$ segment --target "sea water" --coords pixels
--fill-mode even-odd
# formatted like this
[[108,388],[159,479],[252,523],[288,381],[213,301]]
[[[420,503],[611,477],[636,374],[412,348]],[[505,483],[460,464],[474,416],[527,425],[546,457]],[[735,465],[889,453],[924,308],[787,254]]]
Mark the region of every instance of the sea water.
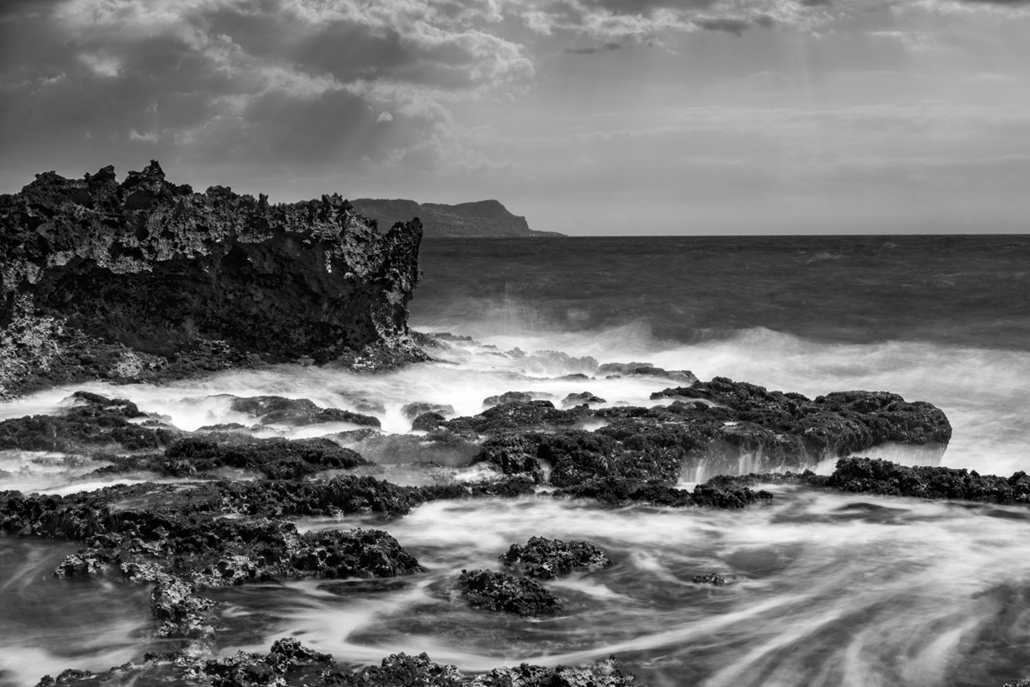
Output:
[[[291,636],[353,664],[374,663],[390,653],[427,651],[433,659],[473,671],[528,661],[552,666],[616,656],[647,685],[998,685],[1030,675],[1030,524],[1027,509],[846,495],[779,488],[771,505],[730,512],[634,506],[616,509],[540,497],[427,504],[400,520],[302,521],[301,529],[371,526],[389,530],[429,571],[387,584],[353,580],[330,586],[310,581],[212,591],[224,603],[220,653],[265,649],[278,637]],[[234,413],[226,396],[280,395],[348,409],[372,402],[387,433],[411,431],[401,407],[415,400],[452,405],[461,416],[481,412],[484,398],[508,391],[531,391],[558,404],[569,393],[588,391],[612,404],[651,405],[650,394],[679,383],[656,376],[609,378],[594,373],[602,362],[649,362],[669,370],[690,370],[701,379],[722,376],[810,396],[850,389],[887,390],[943,408],[955,434],[940,464],[1005,475],[1030,466],[1030,241],[1019,237],[863,237],[683,238],[427,239],[420,254],[424,276],[410,307],[413,328],[470,337],[433,352],[436,361],[377,376],[299,365],[227,373],[160,386],[95,383],[52,390],[0,405],[0,418],[59,411],[78,388],[130,399],[181,429],[254,420]],[[73,545],[0,537],[0,684],[32,684],[44,673],[71,667],[103,669],[154,650],[146,589],[117,580],[61,582],[46,575]],[[603,547],[616,562],[610,568],[549,583],[566,605],[555,617],[530,621],[468,609],[453,593],[461,569],[498,568],[497,556],[532,536],[584,539]],[[56,453],[2,452],[0,488],[61,493],[98,487],[86,460]],[[305,427],[265,426],[258,436],[338,436],[353,426],[337,423]],[[888,446],[868,454],[919,463],[919,454]],[[732,580],[725,588],[694,584],[693,576],[714,572]],[[146,481],[148,475],[127,475],[121,481]]]

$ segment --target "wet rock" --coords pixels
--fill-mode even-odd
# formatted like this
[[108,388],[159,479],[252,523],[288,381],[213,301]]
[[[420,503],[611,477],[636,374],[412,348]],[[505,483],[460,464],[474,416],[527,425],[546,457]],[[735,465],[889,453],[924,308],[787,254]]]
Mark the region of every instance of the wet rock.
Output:
[[834,472],[826,482],[827,486],[847,492],[916,497],[920,498],[965,500],[1004,504],[1030,504],[1030,476],[1021,471],[1008,478],[990,475],[979,475],[976,471],[926,466],[907,467],[879,459],[857,458],[846,458],[838,461]]
[[503,404],[518,404],[529,403],[534,400],[534,395],[529,392],[508,391],[502,394],[488,397],[483,400],[483,407],[491,407]]
[[0,450],[9,449],[70,452],[125,449],[130,451],[152,449],[169,444],[179,434],[162,427],[146,427],[131,421],[147,417],[134,403],[125,399],[112,399],[85,391],[77,391],[71,397],[76,404],[55,415],[37,415],[0,421]]
[[552,401],[542,400],[531,400],[527,402],[502,404],[492,407],[475,416],[454,418],[448,421],[445,426],[455,432],[469,435],[496,434],[515,431],[537,431],[571,427],[585,421],[591,417],[589,409],[575,408],[567,410],[556,410]]
[[356,437],[341,437],[341,441],[376,463],[387,464],[425,462],[434,462],[449,466],[466,465],[478,451],[478,446],[467,438],[451,431],[443,425],[434,428],[423,436],[400,434],[369,433]]
[[46,675],[36,687],[93,687],[97,685],[166,684],[187,687],[217,685],[221,687],[302,687],[409,687],[417,685],[428,687],[626,687],[633,684],[634,677],[621,671],[616,660],[611,658],[593,665],[549,668],[524,664],[514,668],[502,667],[481,675],[466,675],[451,665],[436,664],[424,653],[414,656],[401,653],[384,657],[379,666],[369,666],[353,671],[337,663],[332,656],[308,649],[291,637],[276,641],[267,655],[245,652],[219,659],[206,659],[181,651],[164,654],[148,652],[140,663],[128,663],[100,673],[80,670],[65,670],[56,679]]
[[112,167],[74,181],[47,171],[17,194],[0,196],[0,222],[5,228],[5,239],[0,245],[0,263],[4,266],[0,288],[0,349],[0,392],[15,393],[94,378],[144,381],[174,378],[230,367],[306,358],[320,364],[337,359],[363,370],[427,358],[408,338],[406,307],[418,278],[417,254],[422,232],[417,219],[382,234],[338,195],[292,204],[273,204],[217,186],[202,194],[167,181],[161,167],[153,161],[142,172],[131,172],[120,185]]
[[231,411],[245,413],[258,418],[261,425],[280,424],[296,426],[335,422],[345,422],[362,426],[379,427],[381,423],[379,419],[375,417],[337,408],[321,408],[308,399],[290,399],[274,396],[258,396],[245,398],[234,398],[231,404]]
[[599,404],[606,403],[607,401],[589,392],[583,392],[577,393],[569,393],[562,401],[563,408],[585,404]]
[[550,475],[550,483],[557,487],[571,487],[596,477],[624,478],[662,482],[672,484],[678,480],[681,470],[682,460],[680,454],[673,452],[650,452],[626,451],[624,446],[610,436],[596,432],[570,431],[565,433],[542,436],[537,452],[539,459],[553,466]]
[[649,376],[658,377],[680,381],[687,384],[691,384],[697,381],[697,377],[692,372],[684,370],[678,371],[669,371],[649,363],[632,362],[630,363],[605,363],[598,367],[596,374],[603,376]]
[[473,464],[484,463],[489,464],[504,474],[513,475],[525,474],[530,476],[537,482],[542,482],[544,478],[543,469],[537,455],[538,450],[542,440],[540,435],[527,433],[515,433],[502,435],[485,441],[472,461]]
[[621,671],[615,658],[610,658],[592,666],[581,666],[577,667],[559,666],[553,669],[523,664],[516,668],[504,668],[496,669],[476,683],[489,687],[624,687],[634,684],[634,677]]
[[198,596],[196,585],[173,575],[158,572],[151,595],[151,613],[163,623],[156,635],[160,637],[174,637],[203,638],[214,634],[212,609],[216,605],[214,601]]
[[447,420],[442,414],[435,412],[426,412],[416,417],[412,423],[412,431],[431,431],[441,426]]
[[624,478],[598,477],[554,492],[555,496],[594,499],[610,505],[620,506],[632,503],[643,503],[659,506],[682,508],[689,507],[704,507],[736,509],[771,500],[774,495],[765,491],[754,491],[747,487],[723,489],[708,485],[697,485],[692,492],[671,487],[665,484]]
[[458,581],[458,588],[463,597],[467,599],[472,607],[505,612],[527,617],[551,613],[561,608],[561,601],[548,590],[532,580],[524,577],[516,577],[510,574],[481,570],[467,571],[463,569]]
[[564,541],[532,536],[526,546],[515,544],[500,558],[502,565],[518,573],[534,578],[547,579],[566,575],[577,570],[602,568],[613,564],[605,552],[592,544],[582,541]]
[[260,439],[232,435],[222,436],[207,435],[182,438],[169,446],[164,455],[153,460],[150,469],[165,475],[178,476],[207,472],[224,467],[261,471],[270,479],[295,479],[327,469],[351,469],[368,463],[361,455],[324,438],[289,440],[280,438]]
[[777,434],[787,433],[795,437],[806,454],[814,461],[832,457],[841,457],[889,442],[910,445],[936,447],[943,451],[951,437],[951,426],[943,412],[931,404],[923,402],[907,402],[899,395],[886,392],[853,391],[832,393],[810,400],[801,394],[770,391],[758,386],[717,377],[710,382],[697,382],[688,387],[681,387],[652,394],[652,398],[671,397],[704,399],[732,409],[734,421],[745,425],[756,426]]
[[446,404],[441,404],[425,402],[416,402],[404,405],[401,409],[402,415],[409,420],[414,420],[423,414],[434,413],[444,417],[448,416],[452,416],[456,413],[452,405]]
[[457,687],[468,684],[467,678],[452,665],[442,665],[432,662],[426,652],[414,657],[401,652],[382,659],[380,666],[369,666],[363,669],[354,676],[352,684],[370,687],[388,687],[404,685],[425,685],[435,687]]

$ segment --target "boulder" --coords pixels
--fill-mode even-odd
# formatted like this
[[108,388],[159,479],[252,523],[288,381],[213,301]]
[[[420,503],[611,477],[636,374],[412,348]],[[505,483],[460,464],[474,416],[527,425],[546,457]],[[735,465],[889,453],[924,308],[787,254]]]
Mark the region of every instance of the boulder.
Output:
[[401,409],[402,415],[409,420],[413,420],[422,415],[428,413],[435,413],[444,416],[452,416],[456,413],[452,405],[426,402],[415,402],[404,405]]
[[578,570],[602,568],[613,564],[605,552],[592,544],[582,541],[564,541],[532,536],[525,546],[513,544],[508,551],[499,558],[505,567],[529,577],[548,579],[566,575]]
[[457,584],[459,591],[472,607],[514,614],[525,617],[537,616],[552,613],[560,609],[562,605],[561,600],[545,588],[528,578],[484,570],[462,571]]
[[563,408],[585,404],[597,404],[606,403],[607,401],[589,392],[584,391],[579,393],[569,393],[562,401]]

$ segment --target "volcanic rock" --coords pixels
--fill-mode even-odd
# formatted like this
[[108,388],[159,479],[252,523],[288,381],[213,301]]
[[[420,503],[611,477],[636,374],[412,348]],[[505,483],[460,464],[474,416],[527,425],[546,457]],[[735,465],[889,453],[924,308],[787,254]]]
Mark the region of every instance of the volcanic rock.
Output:
[[405,418],[413,420],[422,415],[428,413],[435,413],[444,416],[453,416],[455,411],[452,405],[424,402],[415,402],[404,405],[401,409],[402,414]]
[[535,399],[531,392],[509,391],[502,394],[488,397],[483,400],[483,407],[490,407],[505,404],[520,404],[529,403]]
[[258,397],[234,398],[230,407],[232,411],[244,413],[259,418],[260,425],[283,424],[293,426],[302,426],[314,424],[334,422],[345,422],[362,426],[379,427],[381,423],[379,419],[375,417],[337,408],[321,408],[308,399],[291,399],[275,396],[256,396]]
[[418,278],[417,254],[422,232],[418,220],[394,227],[383,235],[338,195],[299,203],[270,205],[264,195],[255,199],[215,185],[202,194],[168,181],[156,160],[140,172],[131,172],[120,185],[111,166],[74,181],[48,171],[16,194],[0,196],[0,383],[7,394],[100,377],[134,380],[173,378],[226,367],[306,358],[322,364],[336,359],[361,369],[426,358],[407,338],[407,304]]
[[527,576],[542,579],[548,579],[565,575],[580,569],[594,569],[609,566],[612,562],[602,550],[592,544],[582,541],[569,541],[555,540],[532,536],[525,547],[514,543],[508,551],[500,557],[501,563],[506,567]]
[[561,608],[561,601],[548,590],[532,580],[524,577],[516,577],[509,574],[483,570],[463,571],[458,580],[458,589],[473,607],[516,614],[524,617],[537,616],[553,612]]
[[0,450],[13,449],[66,452],[121,448],[129,451],[152,449],[169,444],[177,434],[161,427],[146,427],[131,421],[147,417],[134,403],[125,399],[111,399],[91,392],[77,391],[70,397],[76,404],[56,415],[40,415],[9,419],[0,422]]
[[623,673],[614,657],[593,665],[546,667],[523,664],[515,668],[502,667],[481,675],[465,675],[453,666],[434,663],[425,652],[415,657],[402,653],[383,658],[380,664],[353,671],[335,661],[332,656],[307,649],[295,639],[284,638],[276,641],[267,655],[243,652],[221,659],[205,659],[181,651],[164,654],[148,652],[140,663],[128,663],[100,673],[72,669],[64,671],[56,678],[45,676],[36,687],[93,687],[99,684],[164,684],[194,687],[217,685],[224,687],[266,687],[271,684],[286,687],[394,687],[421,685],[428,687],[627,687],[633,684],[634,676]]
[[605,363],[598,367],[596,374],[603,376],[647,376],[658,377],[680,381],[684,383],[691,384],[699,380],[692,372],[685,370],[669,371],[649,363],[632,362],[630,363]]
[[568,407],[582,404],[605,403],[608,401],[589,392],[581,392],[579,393],[569,393],[562,401],[562,406],[567,408]]

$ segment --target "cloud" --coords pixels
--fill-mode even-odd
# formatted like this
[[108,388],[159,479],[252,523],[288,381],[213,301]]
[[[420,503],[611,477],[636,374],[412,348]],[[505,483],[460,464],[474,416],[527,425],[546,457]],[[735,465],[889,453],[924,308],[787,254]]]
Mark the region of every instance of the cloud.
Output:
[[739,37],[746,30],[752,27],[751,21],[731,18],[723,18],[721,19],[704,19],[696,20],[695,24],[701,28],[708,31],[715,31],[729,33]]
[[[99,151],[132,150],[123,146],[155,145],[173,155],[202,162],[218,159],[271,164],[370,161],[384,163],[422,144],[450,120],[450,107],[455,103],[524,92],[533,83],[534,67],[522,44],[507,39],[494,30],[502,18],[500,0],[469,0],[424,3],[407,0],[321,2],[317,0],[72,0],[61,2],[17,0],[0,8],[0,107],[6,112],[0,146],[14,157],[39,156],[42,141],[51,141],[66,159],[93,158]],[[375,127],[398,113],[406,116],[391,127]],[[55,166],[55,162],[36,160],[25,164]]]
[[134,129],[130,131],[129,138],[134,141],[142,141],[151,143],[155,143],[159,140],[155,134],[150,132],[142,134],[139,133]]
[[567,48],[562,51],[566,54],[591,55],[601,52],[610,52],[624,48],[622,44],[617,42],[607,42],[600,46],[593,47],[573,48]]

